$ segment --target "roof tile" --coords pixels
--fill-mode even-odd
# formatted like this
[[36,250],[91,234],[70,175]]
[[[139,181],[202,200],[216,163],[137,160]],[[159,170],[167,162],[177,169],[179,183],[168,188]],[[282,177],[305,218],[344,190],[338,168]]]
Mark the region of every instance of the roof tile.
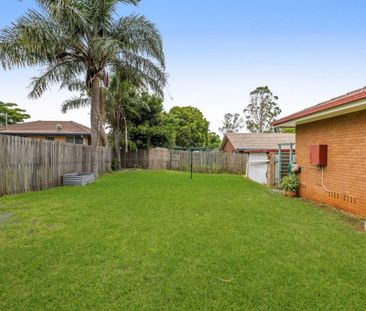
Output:
[[[295,143],[295,134],[279,133],[227,133],[226,137],[230,142],[236,150],[272,150],[277,149],[279,144]],[[220,149],[224,148],[222,144]],[[224,137],[223,144],[225,140]]]
[[8,125],[6,131],[4,126],[0,126],[0,133],[17,133],[21,134],[25,133],[30,134],[40,134],[44,133],[51,134],[71,134],[69,133],[88,135],[91,133],[90,128],[80,124],[73,121],[35,121],[31,122],[28,122],[10,125]]

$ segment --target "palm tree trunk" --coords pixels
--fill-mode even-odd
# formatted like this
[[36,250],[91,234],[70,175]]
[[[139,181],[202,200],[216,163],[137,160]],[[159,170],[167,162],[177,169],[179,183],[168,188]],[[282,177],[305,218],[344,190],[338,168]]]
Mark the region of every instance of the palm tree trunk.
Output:
[[99,130],[100,120],[99,116],[100,110],[100,87],[99,78],[96,76],[93,77],[91,88],[91,111],[90,115],[91,121],[91,170],[97,178],[98,174],[98,156],[99,134],[98,136]]
[[100,140],[100,144],[105,147],[108,147],[108,139],[104,129],[105,121],[105,105],[104,100],[103,91],[104,90],[100,89],[100,97],[99,116],[99,125],[100,123],[99,130]]
[[[120,140],[120,130],[121,132],[120,125],[120,114],[118,110],[116,113],[116,119],[114,129],[115,148],[116,155],[117,161],[117,170],[120,170],[121,168],[121,159]],[[125,164],[126,166],[126,163]]]
[[100,131],[100,142],[101,146],[108,147],[108,138],[106,133],[105,132],[104,126],[100,126],[99,133]]
[[127,120],[125,114],[123,114],[124,126],[125,142],[125,154],[129,153],[128,152],[128,129]]
[[124,158],[125,164],[127,164],[127,160],[128,146],[128,128],[127,119],[125,114],[123,110],[122,111],[122,115],[124,123],[124,127],[125,143],[125,147]]

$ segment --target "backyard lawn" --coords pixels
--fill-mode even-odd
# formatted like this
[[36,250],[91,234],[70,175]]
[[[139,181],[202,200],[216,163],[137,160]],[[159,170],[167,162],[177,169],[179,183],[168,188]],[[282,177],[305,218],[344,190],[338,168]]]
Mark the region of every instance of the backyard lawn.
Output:
[[79,310],[265,310],[365,310],[366,294],[366,234],[357,230],[351,218],[326,208],[286,198],[240,176],[228,175],[195,175],[192,181],[187,173],[171,172],[125,171],[100,178],[95,184],[80,188],[60,188],[39,192],[0,198],[0,310],[38,309]]

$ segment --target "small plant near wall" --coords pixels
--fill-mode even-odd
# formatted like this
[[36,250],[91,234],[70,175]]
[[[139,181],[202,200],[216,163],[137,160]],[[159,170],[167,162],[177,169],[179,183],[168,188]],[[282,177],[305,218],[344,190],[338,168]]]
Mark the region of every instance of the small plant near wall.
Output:
[[298,192],[299,186],[299,181],[296,175],[292,173],[288,174],[290,175],[284,176],[281,180],[280,185],[280,189],[284,190],[287,196],[296,197]]
[[118,164],[118,160],[117,159],[113,159],[111,164],[112,170],[113,171],[118,171],[120,169]]

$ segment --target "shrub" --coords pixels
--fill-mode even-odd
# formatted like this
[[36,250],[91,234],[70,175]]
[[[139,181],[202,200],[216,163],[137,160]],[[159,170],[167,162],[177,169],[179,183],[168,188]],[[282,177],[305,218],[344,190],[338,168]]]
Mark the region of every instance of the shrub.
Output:
[[118,160],[116,159],[112,159],[111,168],[112,166],[112,171],[117,171],[118,169]]
[[299,187],[299,182],[297,176],[294,174],[290,173],[289,175],[285,176],[281,179],[280,186],[280,188],[286,191],[297,192],[297,191]]

